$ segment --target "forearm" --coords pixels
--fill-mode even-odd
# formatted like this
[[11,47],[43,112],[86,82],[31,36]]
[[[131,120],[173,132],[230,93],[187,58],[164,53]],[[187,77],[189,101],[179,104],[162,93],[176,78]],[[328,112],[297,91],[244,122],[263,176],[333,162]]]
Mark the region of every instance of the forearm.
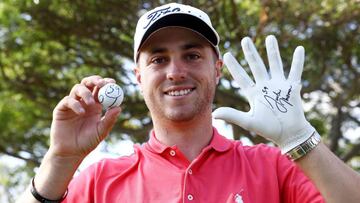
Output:
[[327,203],[337,202],[360,202],[360,195],[359,191],[360,185],[360,174],[357,173],[344,163],[337,157],[321,142],[321,143],[305,156],[296,161],[299,166],[304,172],[314,183],[323,196]]
[[[55,156],[51,153],[47,152],[37,173],[34,180],[35,186],[39,194],[48,199],[54,200],[59,199],[63,196],[66,191],[67,187],[78,167],[81,162],[78,158],[60,158]],[[29,203],[34,202],[38,202],[33,196],[30,191],[30,187],[28,187],[17,201],[19,203],[24,202]]]

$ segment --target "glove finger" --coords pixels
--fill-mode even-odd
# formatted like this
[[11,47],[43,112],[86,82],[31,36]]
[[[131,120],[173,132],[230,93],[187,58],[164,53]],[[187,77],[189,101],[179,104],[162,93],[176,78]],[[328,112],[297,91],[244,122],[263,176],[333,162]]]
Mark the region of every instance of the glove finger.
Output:
[[268,72],[267,74],[266,68],[262,60],[253,43],[249,37],[245,37],[241,42],[242,48],[246,59],[248,63],[254,77],[256,83],[262,83],[267,80],[269,79]]
[[270,70],[272,79],[279,80],[285,80],[282,62],[278,45],[276,38],[272,35],[269,35],[266,39],[266,47]]
[[305,54],[304,48],[302,46],[298,46],[295,50],[293,56],[293,58],[291,68],[288,79],[290,82],[294,82],[299,83],[301,82],[301,74],[302,76],[304,62]]
[[250,87],[254,85],[254,83],[247,73],[230,52],[228,52],[224,54],[224,62],[228,69],[230,73],[235,80],[237,82],[241,89],[246,89],[244,88]]
[[247,130],[249,130],[249,124],[251,120],[251,118],[248,113],[240,111],[237,110],[229,107],[221,107],[217,109],[212,113],[213,118],[217,119],[221,119],[227,122],[235,124]]

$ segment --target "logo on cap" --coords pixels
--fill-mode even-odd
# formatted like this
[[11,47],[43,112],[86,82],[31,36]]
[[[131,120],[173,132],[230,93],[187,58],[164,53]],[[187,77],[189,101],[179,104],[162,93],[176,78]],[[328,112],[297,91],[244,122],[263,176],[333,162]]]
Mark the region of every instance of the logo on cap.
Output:
[[182,10],[178,7],[176,7],[171,9],[170,5],[169,7],[157,10],[151,13],[147,16],[148,21],[149,20],[147,24],[143,29],[147,29],[151,24],[153,22],[157,20],[155,19],[157,19],[163,15],[167,14],[168,13],[180,12],[178,11]]

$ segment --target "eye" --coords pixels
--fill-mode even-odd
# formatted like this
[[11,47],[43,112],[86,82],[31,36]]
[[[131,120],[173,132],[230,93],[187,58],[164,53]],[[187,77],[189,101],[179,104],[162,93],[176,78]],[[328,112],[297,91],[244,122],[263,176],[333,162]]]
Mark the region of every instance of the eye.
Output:
[[166,62],[167,61],[166,57],[154,57],[151,61],[151,63],[156,64],[161,64]]
[[187,54],[186,57],[187,60],[198,60],[200,57],[200,55],[195,53],[189,53],[191,54]]

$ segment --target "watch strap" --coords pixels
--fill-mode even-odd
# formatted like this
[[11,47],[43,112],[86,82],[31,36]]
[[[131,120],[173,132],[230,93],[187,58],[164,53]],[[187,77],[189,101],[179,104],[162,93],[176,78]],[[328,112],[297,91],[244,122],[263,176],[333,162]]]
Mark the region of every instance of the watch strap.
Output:
[[290,158],[290,159],[294,161],[298,159],[299,159],[307,154],[313,149],[320,143],[321,139],[320,135],[315,131],[314,132],[310,137],[310,138],[306,140],[306,141],[294,148],[285,154]]

